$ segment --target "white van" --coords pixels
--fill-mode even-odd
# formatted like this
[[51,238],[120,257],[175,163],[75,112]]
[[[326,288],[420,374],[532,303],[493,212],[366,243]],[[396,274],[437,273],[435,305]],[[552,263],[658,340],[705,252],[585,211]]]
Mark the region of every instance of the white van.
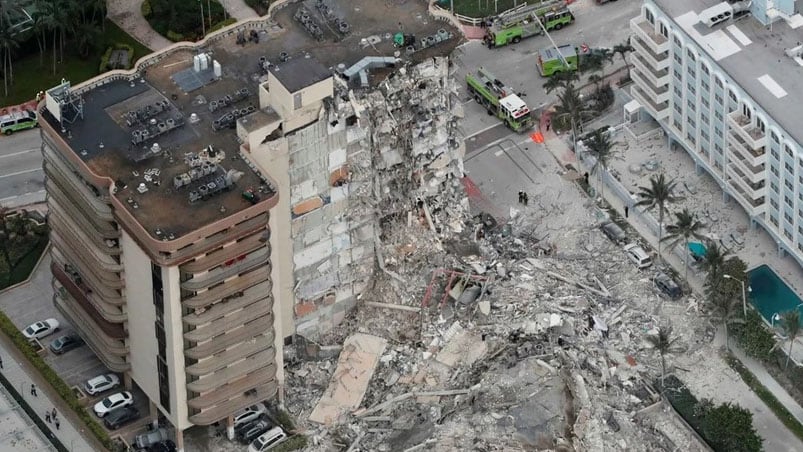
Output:
[[281,427],[275,427],[255,439],[249,446],[248,452],[263,452],[269,450],[285,440],[288,437]]
[[634,243],[630,243],[632,244],[625,245],[624,249],[629,259],[635,263],[638,269],[643,269],[652,266],[652,260],[650,256],[642,247]]

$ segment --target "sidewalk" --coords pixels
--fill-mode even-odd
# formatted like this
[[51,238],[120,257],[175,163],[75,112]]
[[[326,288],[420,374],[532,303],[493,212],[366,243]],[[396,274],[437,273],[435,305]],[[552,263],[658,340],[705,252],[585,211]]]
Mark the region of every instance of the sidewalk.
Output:
[[[731,351],[756,377],[799,421],[803,422],[803,409],[772,377],[759,362],[747,356],[731,342]],[[563,168],[569,163],[580,172],[584,171],[579,165],[575,154],[563,140],[563,138],[551,131],[544,133],[546,147]],[[747,407],[753,412],[756,423],[768,424],[772,423],[775,429],[783,429],[791,438],[791,433],[764,403],[760,402],[758,406]],[[658,245],[658,239],[647,224],[643,220],[641,215],[633,214],[631,208],[631,214],[627,221],[649,245],[656,249]],[[681,258],[664,247],[663,260],[681,274],[684,274],[684,263]],[[688,283],[694,293],[698,295],[704,293],[704,280],[692,270],[688,273],[689,279]],[[606,202],[623,217],[624,205],[620,198],[606,189],[604,195]],[[596,177],[590,177],[589,182],[599,193],[600,178]],[[718,328],[717,335],[722,338],[714,341],[713,346],[724,345],[724,336]],[[738,384],[746,386],[743,381],[738,380]],[[731,401],[737,402],[741,400],[735,399]]]
[[[4,335],[0,335],[0,357],[2,357],[3,365],[2,373],[31,407],[43,419],[46,411],[51,410],[55,407],[57,411],[57,417],[60,423],[60,427],[57,431],[53,423],[48,424],[52,432],[44,432],[47,436],[54,434],[70,452],[92,452],[104,449],[99,445],[94,445],[97,441],[86,439],[82,434],[85,429],[83,425],[79,420],[75,420],[75,415],[63,401],[31,366],[20,353],[8,340]],[[32,382],[36,384],[38,396],[34,397],[30,392]],[[85,435],[92,435],[88,431]]]

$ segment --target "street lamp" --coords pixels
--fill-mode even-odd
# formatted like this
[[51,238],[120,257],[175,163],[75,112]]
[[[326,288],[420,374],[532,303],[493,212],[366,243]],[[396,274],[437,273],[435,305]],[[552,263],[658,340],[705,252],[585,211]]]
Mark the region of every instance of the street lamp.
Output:
[[203,1],[199,0],[200,7],[201,13],[202,34],[202,38],[206,35],[205,29],[205,19],[203,5]]
[[738,278],[733,277],[733,276],[728,274],[724,274],[723,277],[726,279],[732,279],[737,281],[741,284],[742,292],[743,309],[744,317],[746,318],[747,313],[746,302],[746,295],[745,282],[742,280]]
[[774,322],[776,321],[780,321],[781,319],[779,314],[777,313],[775,313],[771,318],[771,328],[775,329],[774,328]]

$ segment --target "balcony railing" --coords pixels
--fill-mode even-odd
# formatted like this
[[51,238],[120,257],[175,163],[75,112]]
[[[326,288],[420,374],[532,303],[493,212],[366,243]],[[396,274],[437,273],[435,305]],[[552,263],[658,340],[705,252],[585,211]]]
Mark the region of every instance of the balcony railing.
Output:
[[203,271],[225,263],[226,261],[233,260],[242,255],[250,253],[260,247],[268,247],[268,252],[270,252],[269,243],[263,243],[261,238],[262,232],[257,233],[242,240],[185,264],[181,266],[181,271],[189,273],[194,273]]
[[[210,425],[234,413],[258,402],[274,398],[278,389],[278,385],[275,380],[268,380],[267,382],[259,384],[255,386],[250,386],[242,382],[234,393],[234,395],[226,400],[202,411],[198,410],[193,410],[189,417],[190,422],[196,425]],[[201,398],[206,396],[198,396]]]
[[727,141],[732,152],[736,153],[749,164],[757,168],[763,168],[767,161],[767,155],[766,148],[762,147],[757,149],[752,148],[750,144],[747,143],[742,135],[732,129],[729,129],[726,135]]
[[628,57],[633,67],[639,69],[648,80],[655,86],[668,86],[670,79],[668,69],[657,70],[646,62],[644,58],[639,54],[630,54]]
[[197,326],[214,321],[224,316],[236,311],[244,308],[256,302],[261,302],[266,303],[272,306],[272,296],[270,290],[270,284],[266,281],[243,291],[241,296],[234,297],[226,299],[214,304],[207,308],[197,310],[183,317],[183,321],[188,325]]
[[766,188],[766,184],[764,181],[754,182],[750,181],[748,177],[740,167],[732,162],[728,166],[728,175],[741,185],[747,197],[754,200],[757,200],[765,197],[767,192]]
[[187,389],[192,392],[202,393],[210,391],[221,385],[240,378],[246,374],[252,373],[266,367],[271,367],[265,371],[275,373],[275,365],[272,360],[265,359],[260,355],[255,355],[221,371],[187,384]]
[[74,299],[81,301],[81,304],[88,304],[107,322],[120,324],[127,320],[127,316],[120,307],[105,303],[99,302],[97,297],[91,296],[95,294],[90,289],[76,281],[62,269],[62,265],[54,260],[51,264],[51,271],[54,277],[67,291]]
[[241,275],[236,278],[226,281],[226,283],[185,298],[181,303],[186,307],[192,309],[199,309],[218,302],[224,298],[234,296],[257,284],[267,281],[271,287],[268,288],[266,292],[270,292],[272,288],[270,281],[270,272],[261,269],[257,269]]
[[195,277],[181,283],[181,288],[187,290],[199,290],[222,282],[231,277],[236,275],[264,265],[267,272],[270,273],[270,264],[266,265],[269,261],[270,254],[268,248],[263,248],[249,255],[244,255],[230,264],[221,266],[204,274]]
[[200,360],[220,352],[234,345],[245,341],[249,341],[259,336],[264,335],[268,336],[269,340],[273,341],[274,337],[272,316],[265,316],[232,331],[228,331],[214,339],[187,349],[185,351],[185,356],[190,359]]
[[655,31],[655,26],[642,16],[634,18],[630,20],[630,29],[649,46],[655,54],[660,54],[669,50],[669,40],[661,34]]
[[730,134],[728,137],[728,161],[736,165],[746,176],[752,183],[756,183],[763,182],[766,178],[766,165],[762,163],[762,164],[755,166],[751,163],[757,159],[753,155],[746,151],[742,147],[734,145],[731,141],[734,140]]
[[649,95],[644,92],[640,85],[636,83],[631,88],[631,94],[645,109],[653,118],[660,121],[669,117],[669,113],[670,111],[668,102],[657,104],[651,99]]
[[766,147],[768,143],[766,132],[757,127],[755,123],[749,118],[743,115],[738,110],[727,114],[729,129],[736,132],[746,143],[751,149],[757,150]]
[[238,380],[223,385],[210,392],[202,394],[193,398],[189,398],[187,403],[190,408],[195,409],[209,409],[222,404],[229,400],[241,397],[255,389],[267,385],[276,385],[275,376],[275,370],[271,373],[269,368],[264,368],[245,376]]
[[196,328],[184,334],[185,339],[192,342],[200,342],[208,340],[225,332],[244,324],[249,321],[272,314],[272,304],[264,301],[251,304],[248,309],[240,310],[225,317]]
[[669,101],[669,90],[668,85],[656,86],[647,79],[641,71],[634,67],[631,72],[631,76],[634,82],[638,84],[638,86],[642,88],[645,94],[649,95],[654,104],[658,105]]
[[668,70],[670,62],[669,52],[660,53],[656,53],[642,40],[637,37],[633,37],[631,40],[631,44],[634,50],[633,55],[636,55],[642,58],[642,63],[652,68],[653,70],[660,71]]
[[261,336],[254,340],[250,340],[235,347],[229,349],[190,366],[186,367],[186,373],[193,376],[203,376],[214,373],[246,358],[258,357],[262,361],[268,364],[273,362],[275,353],[272,347],[272,342],[269,342],[265,336]]

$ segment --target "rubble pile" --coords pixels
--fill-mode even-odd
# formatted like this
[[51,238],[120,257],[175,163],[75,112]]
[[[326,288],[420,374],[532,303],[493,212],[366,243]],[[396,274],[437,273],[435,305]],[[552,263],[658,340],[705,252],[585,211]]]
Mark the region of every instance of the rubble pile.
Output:
[[[370,93],[348,93],[349,104],[360,117],[369,119],[364,138],[371,141],[370,162],[351,161],[352,184],[363,209],[373,209],[379,219],[374,248],[378,270],[358,299],[357,307],[338,328],[314,341],[302,338],[286,351],[287,375],[286,406],[311,439],[311,450],[386,451],[440,450],[517,450],[638,451],[703,450],[664,408],[650,382],[660,373],[660,358],[643,339],[662,322],[671,322],[684,348],[697,352],[709,347],[710,328],[699,316],[687,314],[695,300],[667,301],[658,296],[648,272],[640,273],[617,247],[596,229],[605,214],[596,210],[559,174],[544,174],[540,193],[530,194],[533,203],[500,223],[484,214],[472,217],[462,187],[462,145],[453,141],[454,109],[449,105],[452,86],[447,59],[436,59],[418,66],[401,70]],[[363,339],[383,343],[377,359],[367,359],[376,351],[361,350]],[[350,380],[363,382],[367,371],[371,376],[366,388],[348,388]],[[339,415],[309,417],[324,407]],[[342,390],[348,397],[332,397]]]

